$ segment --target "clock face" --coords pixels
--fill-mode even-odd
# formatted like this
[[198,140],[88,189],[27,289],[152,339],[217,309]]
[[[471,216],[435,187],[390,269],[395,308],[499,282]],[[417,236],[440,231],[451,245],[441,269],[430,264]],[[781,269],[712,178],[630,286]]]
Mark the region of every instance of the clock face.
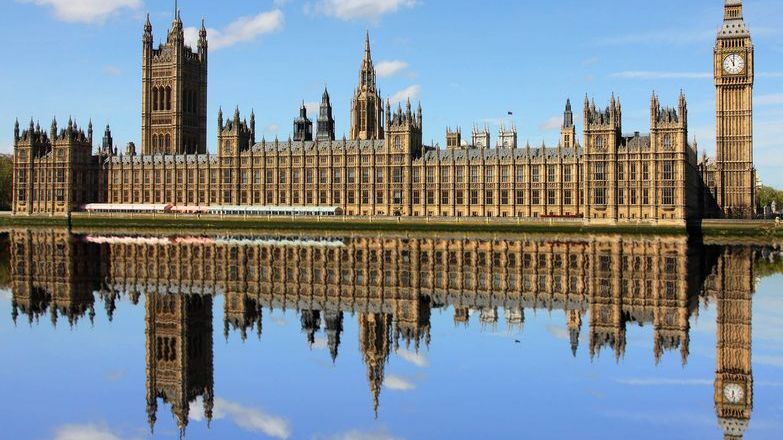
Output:
[[734,75],[738,74],[743,72],[745,67],[745,62],[741,55],[737,54],[731,54],[724,59],[723,64],[723,68],[726,73]]
[[744,397],[744,390],[742,386],[738,384],[726,384],[723,391],[725,399],[729,402],[735,404],[739,403]]

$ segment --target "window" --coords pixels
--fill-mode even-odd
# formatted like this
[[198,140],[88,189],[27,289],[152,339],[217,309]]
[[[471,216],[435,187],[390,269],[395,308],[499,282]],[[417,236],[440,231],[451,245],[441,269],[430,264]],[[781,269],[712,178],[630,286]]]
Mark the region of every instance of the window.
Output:
[[642,167],[642,180],[646,181],[649,180],[649,164],[645,163],[644,163]]
[[376,183],[380,184],[384,183],[384,171],[382,170],[377,170],[376,173]]
[[449,203],[449,192],[446,190],[442,190],[441,193],[441,204],[444,205],[448,205]]
[[643,188],[642,199],[642,204],[646,205],[649,204],[649,190],[645,188],[644,190]]
[[333,182],[336,184],[340,184],[342,181],[342,175],[341,170],[337,169],[339,170],[334,170],[333,175]]
[[554,190],[548,190],[547,193],[547,204],[550,205],[555,205],[556,203],[556,191]]
[[597,205],[605,205],[606,203],[606,192],[605,188],[598,188],[594,189],[594,203]]
[[418,168],[413,168],[412,171],[412,182],[416,184],[420,183],[420,169]]
[[508,190],[501,190],[500,195],[500,204],[504,205],[508,205],[509,203],[509,194]]
[[397,184],[402,183],[403,177],[403,172],[402,168],[398,167],[394,167],[396,168],[393,168],[393,183]]
[[270,185],[273,184],[274,180],[274,172],[271,170],[267,170],[266,173],[266,184]]
[[625,192],[623,188],[619,188],[617,191],[617,194],[618,204],[622,205],[625,204]]
[[619,162],[617,170],[618,174],[618,180],[624,180],[625,178],[625,164]]
[[595,140],[595,145],[597,149],[603,149],[605,146],[605,141],[603,136],[598,136]]
[[605,181],[606,179],[605,167],[606,163],[600,162],[594,164],[594,180],[597,181]]
[[432,168],[427,168],[426,171],[426,183],[430,184],[433,183],[434,183],[434,169]]
[[432,190],[428,191],[427,190],[426,197],[427,204],[435,204],[435,198],[434,191],[430,191]]
[[526,202],[523,201],[525,200],[524,195],[524,191],[522,190],[517,190],[516,193],[516,204],[518,205],[522,205]]
[[568,183],[572,181],[572,167],[570,166],[564,166],[563,171],[563,181]]
[[472,205],[476,205],[479,203],[479,199],[478,192],[477,190],[472,190],[470,194],[470,202]]
[[319,173],[319,183],[322,184],[327,184],[329,180],[329,174],[327,169],[321,169]]
[[533,165],[531,169],[532,175],[531,174],[531,179],[533,183],[537,183],[540,182],[540,169],[538,165]]
[[384,202],[384,192],[382,191],[377,191],[376,194],[376,203],[379,204],[383,204]]
[[485,169],[485,182],[488,183],[494,183],[494,168],[490,167],[489,167]]
[[471,166],[471,183],[478,183],[479,175],[479,171],[477,166]]
[[313,182],[313,169],[306,169],[306,175],[305,180],[306,178],[306,184],[312,184]]
[[539,205],[541,201],[540,200],[540,191],[538,190],[533,190],[531,196],[531,201],[533,205]]
[[572,191],[570,190],[564,190],[563,195],[563,204],[566,205],[572,205],[573,203],[572,195]]
[[394,146],[397,150],[398,149],[401,147],[401,140],[399,135],[396,135],[394,138]]
[[354,184],[355,182],[355,171],[353,170],[349,170],[347,176],[347,183],[350,184]]
[[502,166],[500,167],[501,177],[501,183],[508,183],[509,181],[509,167],[507,166]]
[[556,167],[553,165],[549,165],[548,168],[548,176],[547,178],[548,182],[555,182],[556,178]]
[[672,148],[672,140],[671,135],[667,134],[664,136],[663,143],[664,149],[668,149],[667,150]]
[[668,187],[662,189],[662,201],[663,205],[667,205],[669,206],[674,205],[674,188]]
[[663,164],[663,180],[673,180],[674,178],[674,166],[673,161],[664,161]]
[[456,204],[459,205],[463,205],[464,203],[464,193],[462,190],[458,190],[457,192],[456,190]]
[[446,184],[450,183],[449,182],[449,169],[446,167],[441,167],[440,174],[441,179],[441,183]]
[[522,166],[517,166],[516,169],[516,182],[519,183],[524,182],[524,167]]
[[287,177],[287,172],[283,171],[282,170],[279,174],[279,183],[282,184],[286,184]]
[[637,178],[637,168],[635,163],[633,163],[629,165],[629,168],[630,180],[636,180]]
[[456,183],[460,184],[464,183],[464,170],[462,167],[458,167],[456,170]]
[[421,193],[418,191],[413,191],[412,194],[412,203],[415,205],[417,205],[421,203]]
[[494,192],[490,190],[486,190],[488,191],[485,191],[485,204],[488,205],[494,204]]

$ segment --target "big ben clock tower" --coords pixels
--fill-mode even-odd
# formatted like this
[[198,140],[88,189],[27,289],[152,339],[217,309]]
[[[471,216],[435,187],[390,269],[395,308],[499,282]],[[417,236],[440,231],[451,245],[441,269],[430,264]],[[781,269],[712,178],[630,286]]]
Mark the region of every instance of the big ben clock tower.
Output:
[[752,218],[755,200],[755,170],[753,164],[753,140],[752,97],[754,77],[754,50],[749,31],[744,22],[742,0],[725,0],[723,24],[718,34],[714,51],[714,75],[716,88],[717,150],[717,203],[724,217],[733,218]]

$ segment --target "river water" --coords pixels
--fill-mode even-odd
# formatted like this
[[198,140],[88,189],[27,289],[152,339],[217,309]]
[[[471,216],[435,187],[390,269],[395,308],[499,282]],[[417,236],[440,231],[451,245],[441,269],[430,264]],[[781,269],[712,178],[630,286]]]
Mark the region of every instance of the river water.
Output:
[[525,235],[303,232],[148,234],[135,232],[74,234],[62,229],[16,229],[0,235],[0,386],[3,398],[0,438],[17,439],[321,439],[325,440],[634,438],[639,439],[783,439],[783,259],[779,246],[697,241],[678,236],[600,235]]

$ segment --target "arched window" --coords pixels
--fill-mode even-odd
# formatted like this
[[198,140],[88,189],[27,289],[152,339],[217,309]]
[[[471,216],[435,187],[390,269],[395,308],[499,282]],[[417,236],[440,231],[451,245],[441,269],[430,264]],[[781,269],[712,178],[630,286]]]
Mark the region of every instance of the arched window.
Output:
[[158,88],[154,87],[152,91],[153,112],[158,110]]
[[602,136],[598,136],[596,139],[595,144],[596,148],[601,149],[603,149],[605,146],[604,137]]
[[158,137],[157,135],[153,135],[152,138],[152,147],[153,153],[155,153],[157,152],[158,142]]
[[170,152],[171,140],[171,138],[169,134],[166,134],[165,139],[165,148],[166,152]]
[[171,96],[172,92],[171,87],[167,87],[166,90],[166,110],[171,110]]
[[224,145],[224,153],[226,154],[230,154],[231,152],[231,145],[230,141],[226,141]]
[[668,134],[664,136],[663,145],[665,149],[670,149],[672,146],[672,140],[670,135]]
[[401,140],[399,135],[396,135],[394,139],[394,146],[397,150],[398,149],[401,147]]

